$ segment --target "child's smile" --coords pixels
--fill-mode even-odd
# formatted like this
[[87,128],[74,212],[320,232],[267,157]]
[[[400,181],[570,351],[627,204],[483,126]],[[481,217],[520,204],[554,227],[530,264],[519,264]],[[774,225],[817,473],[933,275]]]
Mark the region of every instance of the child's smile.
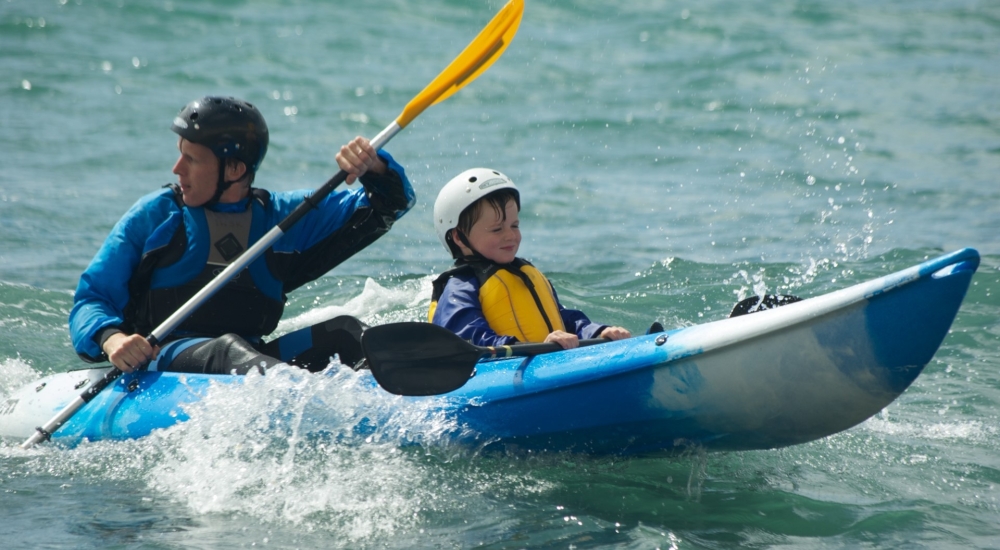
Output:
[[[474,249],[488,259],[501,264],[510,263],[515,259],[521,239],[521,234],[519,229],[518,206],[514,200],[509,200],[505,206],[505,219],[497,212],[491,208],[484,206],[482,214],[473,226],[467,238]],[[465,246],[460,246],[467,255],[470,251],[464,250]]]

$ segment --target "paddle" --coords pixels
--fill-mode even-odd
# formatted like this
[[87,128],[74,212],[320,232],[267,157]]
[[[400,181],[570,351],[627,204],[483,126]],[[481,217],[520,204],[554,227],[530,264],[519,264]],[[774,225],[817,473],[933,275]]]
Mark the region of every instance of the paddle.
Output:
[[[374,137],[370,142],[373,148],[380,149],[393,137],[428,107],[446,99],[479,76],[501,56],[517,32],[523,12],[523,0],[510,0],[480,32],[466,48],[429,84],[407,104],[397,119]],[[266,250],[346,179],[347,173],[341,170],[245,252],[154,330],[147,339],[155,347],[200,306]],[[46,439],[88,402],[123,373],[116,368],[112,368],[107,373],[32,435],[20,447],[27,449]]]
[[[361,334],[361,345],[369,367],[375,379],[384,390],[397,395],[420,396],[436,395],[450,392],[463,386],[474,373],[477,362],[481,360],[509,357],[527,357],[563,350],[558,343],[539,343],[494,347],[477,346],[463,339],[447,329],[430,323],[412,322],[403,322],[370,327]],[[608,342],[605,338],[580,340],[581,347]]]

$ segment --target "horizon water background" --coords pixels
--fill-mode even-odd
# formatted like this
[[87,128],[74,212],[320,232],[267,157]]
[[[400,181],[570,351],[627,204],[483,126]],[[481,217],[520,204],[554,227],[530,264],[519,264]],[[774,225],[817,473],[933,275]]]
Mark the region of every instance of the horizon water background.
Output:
[[[425,318],[432,275],[449,265],[429,218],[437,191],[451,176],[476,165],[502,170],[521,187],[522,253],[550,276],[566,304],[640,334],[655,319],[669,328],[720,319],[743,296],[778,291],[806,297],[836,290],[962,247],[976,247],[984,258],[948,338],[914,385],[882,413],[849,431],[809,444],[769,451],[618,458],[561,455],[487,456],[434,443],[444,426],[413,415],[395,415],[368,441],[296,449],[294,430],[258,430],[261,420],[318,402],[348,426],[357,415],[391,411],[391,398],[352,391],[350,377],[267,376],[241,389],[213,392],[189,422],[142,440],[20,450],[17,441],[0,441],[0,548],[997,548],[1000,542],[1000,194],[1000,4],[985,1],[845,2],[792,1],[528,1],[518,35],[502,58],[470,86],[421,115],[386,147],[407,168],[419,202],[386,236],[323,278],[292,293],[279,333],[346,312],[373,324]],[[236,95],[258,104],[268,122],[272,141],[256,183],[273,190],[316,188],[334,174],[334,149],[355,135],[374,136],[466,45],[502,5],[502,1],[386,1],[0,0],[0,399],[47,374],[83,367],[69,344],[66,319],[78,277],[120,215],[139,197],[171,181],[177,143],[169,123],[184,103],[207,94]],[[399,445],[414,434],[428,442],[420,448]]]

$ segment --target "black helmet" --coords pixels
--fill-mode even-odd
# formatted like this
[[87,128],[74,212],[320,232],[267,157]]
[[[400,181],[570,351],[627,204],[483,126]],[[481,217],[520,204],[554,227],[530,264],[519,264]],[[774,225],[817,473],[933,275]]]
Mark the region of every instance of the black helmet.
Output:
[[172,130],[188,141],[208,147],[219,159],[234,158],[245,163],[251,173],[255,173],[263,160],[268,146],[268,131],[264,118],[255,106],[238,98],[209,96],[190,102],[180,111],[173,121]]

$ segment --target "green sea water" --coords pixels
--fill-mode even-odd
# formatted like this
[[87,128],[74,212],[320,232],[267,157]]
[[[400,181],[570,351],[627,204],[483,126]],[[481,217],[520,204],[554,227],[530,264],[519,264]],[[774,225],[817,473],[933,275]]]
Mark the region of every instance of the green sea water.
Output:
[[[449,265],[430,219],[435,192],[452,176],[475,165],[497,168],[518,182],[523,199],[521,252],[550,276],[565,304],[640,333],[655,319],[672,328],[724,318],[735,301],[753,293],[780,291],[807,297],[850,286],[958,248],[976,247],[984,258],[948,338],[916,383],[882,413],[845,433],[782,450],[619,459],[556,455],[490,456],[440,446],[402,447],[393,432],[362,446],[312,447],[295,454],[284,430],[266,434],[228,419],[287,412],[298,405],[278,379],[236,393],[214,393],[189,423],[142,440],[20,450],[16,441],[0,441],[0,548],[997,548],[1000,544],[1000,203],[1000,5],[989,1],[843,2],[794,1],[622,2],[528,0],[518,35],[500,61],[458,94],[425,112],[386,147],[405,166],[418,194],[418,204],[388,235],[325,277],[291,294],[281,333],[345,312],[373,324],[424,318],[432,275]],[[66,321],[77,279],[117,219],[137,198],[172,180],[177,141],[169,122],[184,103],[206,94],[237,95],[259,105],[271,129],[271,145],[257,182],[273,190],[316,188],[333,175],[335,148],[355,135],[374,136],[463,48],[502,5],[499,1],[156,0],[0,0],[0,398],[44,375],[82,366],[70,347]],[[333,401],[331,414],[349,415],[362,404],[341,389],[320,383],[293,390]]]

